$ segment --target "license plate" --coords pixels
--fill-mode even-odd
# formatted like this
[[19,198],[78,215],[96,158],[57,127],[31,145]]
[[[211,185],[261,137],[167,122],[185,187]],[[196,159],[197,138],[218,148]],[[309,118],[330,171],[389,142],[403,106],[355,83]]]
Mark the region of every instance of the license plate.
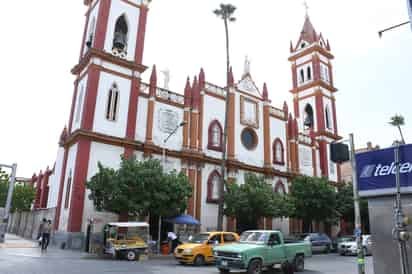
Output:
[[228,262],[226,261],[221,261],[221,266],[227,267],[228,266]]

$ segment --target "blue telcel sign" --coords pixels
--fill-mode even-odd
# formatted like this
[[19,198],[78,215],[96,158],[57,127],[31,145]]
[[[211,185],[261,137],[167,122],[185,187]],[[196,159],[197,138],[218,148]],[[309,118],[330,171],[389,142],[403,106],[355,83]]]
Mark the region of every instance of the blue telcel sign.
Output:
[[[394,158],[394,153],[395,147],[390,147],[392,148],[361,153],[356,154],[358,185],[359,193],[361,197],[373,196],[392,195],[396,193],[396,177],[395,179],[396,168]],[[402,145],[399,152],[400,164],[401,193],[412,193],[412,145]]]

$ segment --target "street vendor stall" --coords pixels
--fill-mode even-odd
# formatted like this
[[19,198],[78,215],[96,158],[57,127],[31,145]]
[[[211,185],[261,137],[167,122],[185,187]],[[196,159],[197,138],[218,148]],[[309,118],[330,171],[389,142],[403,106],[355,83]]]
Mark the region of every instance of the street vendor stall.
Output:
[[104,232],[104,252],[118,259],[124,258],[130,261],[141,260],[147,258],[148,252],[149,228],[149,224],[144,222],[115,222],[105,225]]

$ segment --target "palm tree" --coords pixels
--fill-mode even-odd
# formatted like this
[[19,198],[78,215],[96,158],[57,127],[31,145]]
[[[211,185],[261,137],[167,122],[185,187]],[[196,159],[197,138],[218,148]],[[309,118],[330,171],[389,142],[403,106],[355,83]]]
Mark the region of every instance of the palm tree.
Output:
[[220,4],[220,8],[213,11],[215,15],[222,19],[224,23],[225,28],[226,42],[226,69],[227,83],[226,104],[224,122],[223,142],[222,147],[223,145],[221,168],[221,182],[219,185],[219,202],[218,213],[217,228],[219,231],[223,230],[223,222],[224,200],[224,194],[225,174],[227,142],[227,136],[228,124],[227,119],[229,107],[229,89],[230,83],[229,79],[230,69],[229,43],[229,31],[228,26],[229,22],[233,22],[237,20],[233,15],[236,9],[236,7],[230,4]]
[[396,114],[395,116],[391,117],[391,121],[388,123],[391,124],[393,126],[397,127],[400,133],[401,137],[402,143],[405,144],[405,142],[403,134],[401,128],[405,123],[404,117],[401,115]]

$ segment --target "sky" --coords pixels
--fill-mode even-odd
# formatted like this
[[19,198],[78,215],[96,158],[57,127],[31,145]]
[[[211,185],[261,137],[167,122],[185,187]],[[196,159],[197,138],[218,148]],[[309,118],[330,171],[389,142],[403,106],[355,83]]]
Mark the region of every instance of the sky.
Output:
[[[82,0],[59,1],[43,0],[39,1],[3,1],[0,10],[0,32],[2,37],[0,45],[0,77],[2,81],[0,92],[0,164],[18,163],[18,176],[30,177],[48,166],[53,167],[58,147],[59,134],[68,122],[75,77],[69,73],[78,60],[85,19],[86,8]],[[346,138],[349,133],[354,133],[356,146],[363,147],[369,141],[382,147],[390,146],[395,139],[399,139],[398,131],[387,123],[396,112],[405,116],[406,124],[403,129],[406,141],[412,142],[412,87],[412,31],[408,25],[386,33],[379,39],[377,31],[408,20],[406,0],[307,0],[311,20],[316,30],[329,40],[335,58],[333,62],[335,86],[340,90],[336,93],[339,134]],[[170,90],[182,93],[187,75],[193,77],[203,66],[207,81],[223,86],[225,82],[225,51],[223,23],[211,12],[224,0],[153,0],[149,11],[143,64],[147,66],[157,65],[158,71],[168,68],[171,73]],[[273,105],[280,108],[286,100],[292,107],[290,90],[292,85],[290,65],[288,61],[290,40],[296,43],[304,22],[305,10],[302,0],[275,1],[271,0],[230,0],[237,8],[235,15],[237,21],[230,25],[231,61],[236,79],[241,77],[245,55],[251,59],[251,75],[260,89],[266,81]],[[150,75],[149,69],[142,77],[146,81]]]

